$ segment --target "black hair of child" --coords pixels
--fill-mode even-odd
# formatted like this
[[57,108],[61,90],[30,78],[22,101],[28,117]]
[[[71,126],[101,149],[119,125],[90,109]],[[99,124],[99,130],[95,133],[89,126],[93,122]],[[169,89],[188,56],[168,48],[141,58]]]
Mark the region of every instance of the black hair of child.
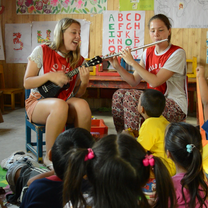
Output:
[[163,111],[164,111],[166,100],[164,95],[160,91],[152,89],[145,89],[141,96],[141,106],[145,109],[146,113],[149,117],[160,117]]
[[[182,191],[183,196],[186,203],[186,199],[184,195],[184,188],[188,188],[190,195],[190,202],[188,205],[189,208],[194,208],[196,204],[196,198],[202,207],[206,206],[205,201],[208,195],[208,188],[206,183],[204,180],[205,178],[202,165],[202,140],[201,135],[199,129],[190,124],[183,122],[179,122],[177,123],[172,123],[168,125],[165,137],[165,150],[170,152],[170,156],[173,161],[178,164],[182,167],[187,171],[182,180],[181,179]],[[189,153],[186,146],[192,144],[195,146]],[[199,193],[199,189],[203,190],[204,198],[201,197]]]
[[54,170],[56,174],[59,178],[63,180],[65,171],[67,167],[69,156],[69,151],[74,148],[87,148],[92,147],[95,141],[90,132],[85,129],[77,127],[75,128],[71,128],[63,132],[59,135],[55,141],[54,146],[53,144],[51,155],[52,153],[52,159]]
[[[128,207],[135,208],[151,208],[142,190],[142,188],[147,182],[150,176],[150,171],[152,167],[143,165],[143,160],[145,159],[146,153],[144,149],[134,138],[127,134],[120,134],[118,135],[107,135],[93,145],[92,150],[94,157],[86,161],[85,160],[86,155],[88,155],[88,149],[83,149],[71,150],[68,167],[65,177],[64,182],[63,197],[64,205],[69,201],[71,201],[73,207],[77,208],[81,206],[87,207],[86,201],[83,196],[80,190],[82,180],[85,174],[92,186],[92,190],[90,195],[93,200],[93,207],[96,208],[130,208]],[[154,207],[169,207],[173,208],[175,204],[175,193],[170,174],[169,173],[166,167],[158,157],[153,157],[155,161],[153,171],[158,182],[156,186],[156,197],[157,199]]]

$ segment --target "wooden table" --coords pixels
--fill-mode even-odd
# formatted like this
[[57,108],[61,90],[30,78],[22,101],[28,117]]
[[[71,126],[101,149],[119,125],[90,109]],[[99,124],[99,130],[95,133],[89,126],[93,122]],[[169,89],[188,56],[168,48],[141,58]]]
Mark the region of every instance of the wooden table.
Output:
[[[120,88],[125,89],[146,89],[147,84],[145,83],[147,82],[143,81],[138,85],[134,87],[132,87],[124,81],[122,80],[120,76],[103,76],[91,75],[90,78],[88,88],[89,89],[97,88],[96,94],[98,99],[99,98],[101,97],[101,90],[103,89],[107,89],[106,91],[102,91],[102,97],[111,98],[113,93],[115,90]],[[196,109],[196,97],[194,92],[196,92],[196,78],[188,78],[188,90],[189,108],[189,112],[192,113],[194,112],[194,109]]]
[[142,81],[138,86],[132,87],[127,83],[120,78],[122,77],[116,76],[90,76],[90,79],[88,87],[91,88],[103,88],[124,89],[146,89],[146,82]]

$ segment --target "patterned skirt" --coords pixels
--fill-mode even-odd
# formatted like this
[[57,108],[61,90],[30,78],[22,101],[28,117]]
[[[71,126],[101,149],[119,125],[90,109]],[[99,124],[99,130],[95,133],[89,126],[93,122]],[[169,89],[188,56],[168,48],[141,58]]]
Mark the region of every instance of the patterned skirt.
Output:
[[[137,131],[141,128],[140,127],[144,120],[142,116],[138,112],[137,108],[142,91],[141,90],[133,89],[119,89],[113,94],[112,101],[112,112],[114,124],[117,132],[120,133],[122,130],[130,128]],[[169,122],[178,122],[182,121],[186,118],[186,114],[182,111],[178,104],[173,101],[172,99],[166,98],[166,105],[164,110],[162,114]]]

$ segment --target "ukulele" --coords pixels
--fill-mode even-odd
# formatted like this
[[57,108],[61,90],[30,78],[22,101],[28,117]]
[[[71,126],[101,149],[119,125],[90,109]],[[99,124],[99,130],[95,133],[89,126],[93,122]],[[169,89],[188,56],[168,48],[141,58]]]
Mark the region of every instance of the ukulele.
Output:
[[[39,87],[38,88],[39,91],[42,97],[46,98],[50,98],[57,97],[60,92],[70,87],[70,83],[67,84],[62,87],[59,86],[50,81],[47,81],[47,82]],[[98,56],[96,56],[87,62],[81,65],[82,66],[84,65],[85,67],[94,66],[98,64],[102,63],[102,58]],[[66,72],[66,76],[68,76],[70,78],[79,73],[79,72],[78,68],[76,68],[71,71],[67,73]]]

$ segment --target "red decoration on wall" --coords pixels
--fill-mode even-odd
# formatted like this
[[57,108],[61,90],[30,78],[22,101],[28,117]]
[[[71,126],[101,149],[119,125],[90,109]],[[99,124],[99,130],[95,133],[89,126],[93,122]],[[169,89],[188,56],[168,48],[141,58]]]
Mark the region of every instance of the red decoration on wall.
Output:
[[5,8],[4,6],[0,6],[0,14],[2,14]]

